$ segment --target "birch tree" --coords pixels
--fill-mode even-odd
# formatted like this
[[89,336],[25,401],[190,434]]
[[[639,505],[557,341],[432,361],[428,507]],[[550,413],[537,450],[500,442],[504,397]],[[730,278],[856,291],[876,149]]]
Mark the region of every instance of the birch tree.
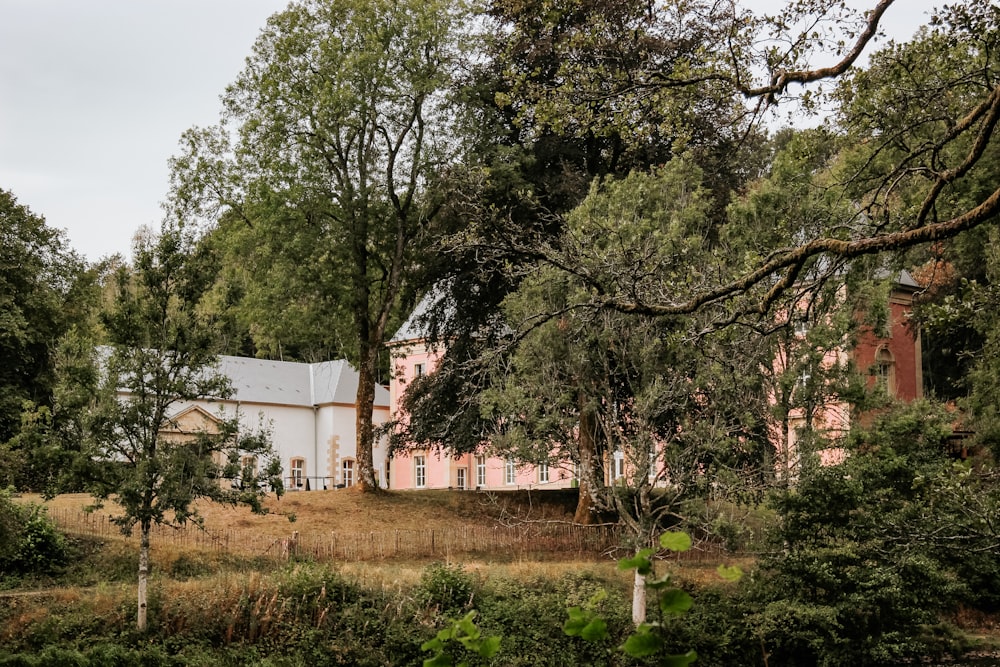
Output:
[[[266,490],[282,491],[280,462],[272,456],[267,428],[242,429],[238,414],[222,415],[213,428],[183,435],[173,417],[190,401],[226,398],[232,393],[228,378],[216,372],[218,336],[211,320],[199,313],[199,300],[210,282],[180,231],[166,230],[159,236],[140,239],[135,248],[134,267],[123,266],[115,273],[111,300],[99,318],[109,344],[92,353],[100,369],[86,423],[85,440],[74,469],[100,504],[110,498],[116,505],[114,520],[127,535],[138,525],[140,545],[138,571],[137,629],[147,628],[147,589],[151,532],[153,525],[182,525],[199,519],[194,502],[200,498],[227,503],[246,503],[258,512]],[[257,466],[243,466],[244,457],[256,458]]]

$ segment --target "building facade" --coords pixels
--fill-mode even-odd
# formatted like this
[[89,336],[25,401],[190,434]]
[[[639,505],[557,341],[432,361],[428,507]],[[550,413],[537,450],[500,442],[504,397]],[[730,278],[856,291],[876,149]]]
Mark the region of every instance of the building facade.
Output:
[[[256,429],[262,424],[270,430],[273,448],[282,463],[284,484],[287,491],[304,491],[351,487],[357,481],[356,416],[357,371],[345,360],[309,364],[227,356],[221,356],[218,371],[229,378],[234,394],[227,400],[182,402],[170,417],[175,432],[212,428],[210,422],[221,416],[229,418],[238,413],[241,428]],[[377,427],[389,419],[389,393],[384,387],[376,386],[373,420]],[[375,443],[376,478],[382,486],[387,483],[387,447],[383,437]]]
[[[452,456],[438,450],[418,449],[395,452],[391,461],[389,487],[395,489],[432,489],[437,488],[482,489],[564,488],[577,485],[577,475],[570,461],[559,464],[523,464],[491,455],[486,447],[482,452]],[[850,361],[866,378],[870,386],[881,382],[890,396],[909,402],[922,396],[920,334],[910,326],[909,314],[912,310],[913,296],[920,288],[908,273],[902,272],[890,293],[886,322],[878,331],[869,327],[863,328],[853,349],[836,349],[828,352],[828,363],[845,365]],[[390,412],[394,421],[406,421],[400,407],[403,395],[414,378],[433,371],[440,353],[428,346],[420,324],[430,302],[424,300],[390,341],[393,369],[389,393]],[[790,411],[786,420],[772,428],[773,445],[778,452],[777,466],[788,469],[798,464],[798,437],[806,425],[807,418],[801,409]],[[821,408],[808,417],[810,428],[833,440],[847,432],[852,419],[852,405],[831,396]],[[605,463],[605,484],[625,475],[629,465],[620,452],[614,452]],[[823,462],[834,463],[844,454],[834,447],[820,453]],[[776,371],[781,371],[782,360],[775,359]]]

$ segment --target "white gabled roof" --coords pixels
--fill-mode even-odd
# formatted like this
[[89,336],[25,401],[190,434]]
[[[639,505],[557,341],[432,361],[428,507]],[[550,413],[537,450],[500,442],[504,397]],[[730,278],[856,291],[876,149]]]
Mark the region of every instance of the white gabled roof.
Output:
[[[218,370],[230,379],[234,393],[230,400],[254,403],[265,403],[307,407],[332,404],[355,404],[359,378],[359,373],[345,360],[330,361],[310,364],[228,356],[220,356]],[[389,393],[383,386],[375,385],[375,407],[389,407]]]

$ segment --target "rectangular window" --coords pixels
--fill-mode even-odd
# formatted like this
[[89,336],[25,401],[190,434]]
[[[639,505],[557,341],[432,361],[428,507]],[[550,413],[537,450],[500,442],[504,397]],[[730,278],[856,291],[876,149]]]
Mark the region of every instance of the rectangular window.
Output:
[[426,488],[426,460],[425,456],[420,455],[414,457],[414,472],[415,488]]
[[303,487],[305,480],[305,460],[301,458],[291,459],[290,487],[294,489]]
[[550,478],[549,475],[549,465],[547,461],[539,462],[538,469],[538,483],[548,483]]
[[457,469],[457,485],[458,489],[463,490],[467,489],[467,469],[463,467]]
[[803,339],[808,335],[809,329],[809,323],[805,316],[795,318],[793,325],[795,337]]
[[513,459],[507,459],[505,465],[505,485],[512,485],[516,484],[516,467]]
[[346,487],[352,487],[354,484],[354,461],[351,459],[345,459],[342,463],[342,484]]
[[414,372],[413,374],[415,378],[423,376],[425,373],[425,363],[418,363],[414,365]]
[[613,457],[612,476],[611,474],[612,482],[618,481],[623,478],[625,474],[624,461],[625,463],[624,453],[620,451],[615,451]]
[[803,389],[807,388],[811,379],[811,374],[808,369],[804,369],[798,377],[797,380],[797,386]]
[[486,484],[486,457],[482,455],[478,455],[475,460],[476,462],[476,483],[477,487],[485,488]]
[[257,469],[257,458],[254,456],[243,456],[241,459],[241,469],[245,475],[256,475]]

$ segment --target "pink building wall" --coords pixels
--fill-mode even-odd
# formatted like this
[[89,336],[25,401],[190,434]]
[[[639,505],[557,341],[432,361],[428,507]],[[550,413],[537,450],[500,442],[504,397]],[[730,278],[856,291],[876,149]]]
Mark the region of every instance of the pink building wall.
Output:
[[[481,488],[489,489],[564,488],[577,485],[572,467],[568,462],[549,464],[548,481],[542,481],[538,465],[515,466],[513,478],[507,476],[507,460],[482,452],[454,457],[435,450],[413,450],[396,453],[389,461],[388,483],[390,489]],[[851,358],[862,372],[867,372],[875,364],[880,350],[887,350],[892,357],[894,374],[893,391],[898,398],[909,401],[922,396],[922,382],[919,333],[909,326],[908,315],[912,308],[912,295],[918,286],[902,284],[892,291],[888,326],[886,332],[863,331],[854,350],[839,349],[828,352],[825,364],[844,364]],[[439,353],[427,347],[421,338],[400,336],[409,328],[409,321],[390,345],[394,373],[389,386],[391,419],[406,419],[400,407],[403,394],[416,376],[432,372],[438,363]],[[851,425],[851,407],[832,395],[814,417],[812,426],[833,438],[845,433]],[[780,423],[771,426],[772,438],[779,450],[779,466],[782,458],[793,464],[797,461],[795,428],[804,425],[805,417],[801,410],[794,410],[788,415],[789,428],[787,433],[781,433]],[[819,453],[824,464],[836,463],[843,458],[844,452],[834,447]],[[423,484],[417,484],[419,456],[423,459]],[[779,358],[774,361],[776,370],[780,370],[784,361]],[[480,475],[477,465],[481,456],[485,469]],[[608,460],[605,474],[610,475],[613,461]],[[868,382],[873,385],[878,378],[873,375]]]
[[[863,328],[853,349],[834,350],[827,353],[823,363],[830,367],[851,361],[866,378],[867,386],[872,389],[882,376],[878,368],[879,364],[891,363],[891,380],[888,389],[891,396],[901,401],[913,401],[923,396],[921,346],[919,330],[911,326],[910,319],[913,303],[913,294],[920,288],[904,273],[903,278],[892,290],[889,297],[889,312],[885,328],[877,331],[868,326]],[[833,441],[848,432],[852,420],[852,407],[836,396],[832,394],[813,417],[811,427]],[[793,409],[788,416],[788,433],[782,433],[780,423],[771,426],[772,440],[778,449],[779,474],[786,473],[798,463],[797,429],[805,425],[806,417],[802,409]],[[832,447],[818,452],[822,465],[830,465],[841,462],[847,454],[841,447]],[[780,355],[775,360],[775,370],[782,371],[786,362]]]
[[[389,462],[389,489],[440,488],[494,489],[565,488],[574,484],[572,469],[568,464],[549,466],[548,481],[544,480],[537,465],[515,465],[512,478],[508,477],[507,460],[484,452],[453,457],[443,452],[432,450],[413,450],[396,453]],[[405,415],[400,407],[403,395],[410,383],[419,375],[433,372],[439,357],[437,351],[429,349],[421,339],[396,341],[391,346],[393,369],[390,385],[390,408],[393,419],[405,420]],[[422,456],[423,484],[418,484],[418,458]],[[479,463],[484,467],[480,473]]]

